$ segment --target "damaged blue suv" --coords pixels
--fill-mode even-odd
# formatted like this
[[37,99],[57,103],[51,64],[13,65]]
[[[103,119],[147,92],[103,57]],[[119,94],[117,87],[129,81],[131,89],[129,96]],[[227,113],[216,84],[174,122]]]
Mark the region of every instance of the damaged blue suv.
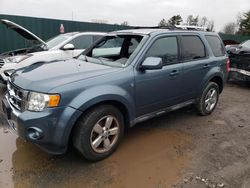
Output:
[[174,110],[193,104],[195,105],[199,114],[208,115],[212,113],[216,106],[224,85],[229,69],[229,61],[222,42],[219,36],[212,32],[176,30],[172,29],[135,29],[112,32],[108,34],[77,58],[65,61],[45,62],[40,62],[19,70],[12,74],[7,86],[7,91],[2,103],[10,127],[21,137],[37,145],[44,150],[52,154],[63,154],[71,142],[78,151],[87,159],[93,161],[104,159],[115,151],[123,136],[125,128],[130,127],[138,123]]

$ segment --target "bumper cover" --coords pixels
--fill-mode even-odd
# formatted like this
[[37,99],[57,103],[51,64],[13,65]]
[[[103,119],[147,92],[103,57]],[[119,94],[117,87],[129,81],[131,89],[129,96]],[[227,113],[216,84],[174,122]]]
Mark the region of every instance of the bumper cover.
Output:
[[234,80],[246,81],[250,81],[250,72],[248,71],[236,68],[230,68],[229,78],[236,79]]
[[[5,96],[2,102],[3,110],[6,115],[7,120],[11,129],[22,138],[26,140],[35,144],[45,151],[51,154],[63,154],[67,149],[69,141],[71,131],[74,125],[78,118],[81,114],[81,112],[73,108],[69,107],[61,107],[48,109],[42,112],[34,112],[26,111],[21,113],[15,110],[15,108],[11,105]],[[30,137],[30,128],[34,128],[42,132],[42,137],[37,140]]]

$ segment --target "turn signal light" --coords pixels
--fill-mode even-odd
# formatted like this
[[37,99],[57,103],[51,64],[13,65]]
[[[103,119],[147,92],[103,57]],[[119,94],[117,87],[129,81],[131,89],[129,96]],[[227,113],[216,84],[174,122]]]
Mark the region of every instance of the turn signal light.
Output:
[[59,95],[49,95],[48,107],[55,107],[59,105],[60,97]]

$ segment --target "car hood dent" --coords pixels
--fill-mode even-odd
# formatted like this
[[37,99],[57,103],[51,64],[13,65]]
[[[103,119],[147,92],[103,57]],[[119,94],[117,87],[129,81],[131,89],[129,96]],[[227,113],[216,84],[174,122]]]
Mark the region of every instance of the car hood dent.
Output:
[[16,32],[23,37],[28,40],[33,42],[35,41],[43,44],[47,46],[46,42],[45,42],[40,38],[28,30],[21,26],[15,23],[8,20],[3,19],[2,18],[1,23],[7,26],[7,28],[11,29]]
[[115,68],[103,65],[90,63],[73,59],[68,60],[64,61],[48,62],[50,63],[41,62],[37,63],[25,68],[17,70],[11,77],[11,81],[16,85],[26,90],[30,90],[40,92],[48,92],[53,89],[60,86],[74,82],[91,78],[99,76],[110,73],[121,69],[119,68]]

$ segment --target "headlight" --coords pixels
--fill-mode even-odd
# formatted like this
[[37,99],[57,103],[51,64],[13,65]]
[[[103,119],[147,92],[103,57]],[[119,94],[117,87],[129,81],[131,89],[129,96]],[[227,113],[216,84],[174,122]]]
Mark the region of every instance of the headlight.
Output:
[[30,92],[28,99],[27,108],[27,110],[32,111],[34,111],[39,112],[44,110],[48,107],[57,107],[59,105],[60,97],[59,95],[53,95],[38,93],[34,92]]
[[5,63],[18,63],[32,56],[33,55],[16,55],[18,56],[14,56],[6,58],[4,60]]

